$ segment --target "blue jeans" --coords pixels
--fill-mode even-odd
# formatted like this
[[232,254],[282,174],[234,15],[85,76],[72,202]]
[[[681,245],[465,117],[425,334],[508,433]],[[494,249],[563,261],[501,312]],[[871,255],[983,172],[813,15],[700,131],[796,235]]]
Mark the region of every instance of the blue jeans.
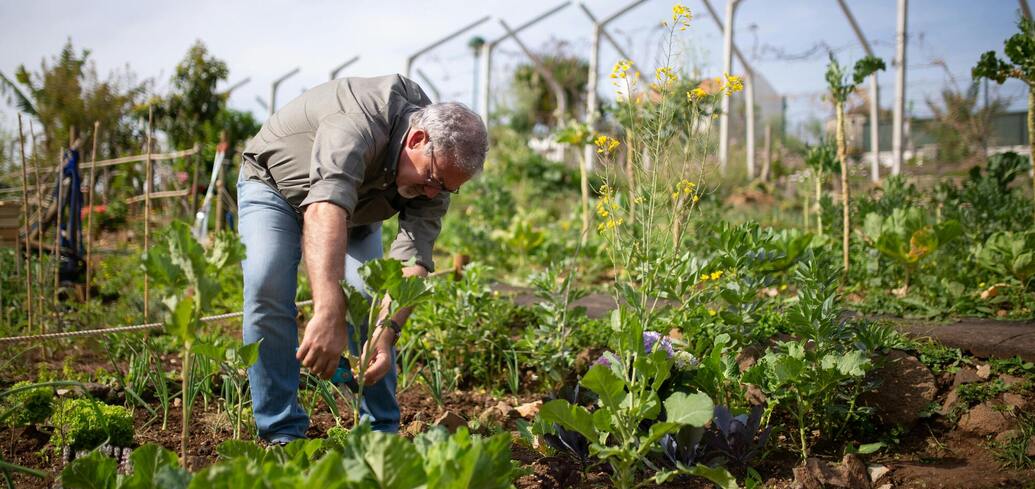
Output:
[[[262,340],[257,363],[248,369],[253,405],[253,412],[260,437],[270,441],[303,438],[310,423],[298,400],[298,390],[300,379],[300,363],[295,357],[298,341],[297,309],[294,304],[297,286],[297,271],[301,256],[302,223],[295,211],[280,194],[262,182],[252,181],[238,181],[239,231],[247,252],[243,263],[244,299],[243,336],[245,344]],[[375,431],[398,432],[400,413],[395,395],[397,378],[394,348],[392,366],[383,380],[364,388],[360,414],[370,420]],[[345,275],[347,282],[359,290],[366,290],[358,271],[362,264],[383,255],[380,224],[376,224],[368,235],[348,240]],[[355,354],[360,346],[354,342],[353,326],[349,324],[349,348]],[[366,335],[366,325],[360,325],[361,341]]]

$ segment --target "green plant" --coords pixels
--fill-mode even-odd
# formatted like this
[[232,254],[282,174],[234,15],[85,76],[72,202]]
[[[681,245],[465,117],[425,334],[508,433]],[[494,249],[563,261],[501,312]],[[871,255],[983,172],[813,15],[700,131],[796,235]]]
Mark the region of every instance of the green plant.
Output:
[[930,225],[920,208],[912,208],[905,209],[895,209],[890,216],[885,217],[872,213],[865,215],[864,232],[867,238],[867,242],[885,256],[892,259],[902,267],[905,273],[902,291],[902,296],[909,289],[911,277],[915,274],[923,259],[931,255],[944,245],[962,234],[962,229],[958,221],[950,220]]
[[[820,203],[822,196],[822,190],[826,174],[840,172],[836,146],[825,141],[821,141],[818,145],[810,147],[806,150],[805,161],[806,165],[812,170],[815,188],[816,234],[820,236],[824,235],[822,214],[820,208]],[[803,208],[805,228],[809,227],[809,206],[806,193],[806,204]]]
[[830,59],[825,76],[827,81],[830,95],[835,107],[836,117],[836,132],[837,158],[840,162],[841,170],[841,204],[843,209],[842,238],[843,272],[847,278],[850,269],[849,258],[849,244],[851,227],[850,222],[850,189],[848,181],[847,141],[846,142],[844,106],[848,97],[864,79],[879,70],[885,70],[885,63],[881,59],[871,55],[858,60],[855,64],[850,80],[844,70],[831,52]]
[[0,411],[4,413],[3,417],[4,423],[10,426],[27,426],[42,423],[53,413],[54,390],[48,386],[40,386],[28,381],[22,381],[12,385],[2,397],[3,401],[0,405]]
[[1002,277],[1011,277],[1019,282],[1022,288],[1026,288],[1030,281],[1035,275],[1035,231],[1019,232],[1002,231],[993,234],[983,243],[978,243],[973,252],[974,259],[978,265]]
[[244,249],[236,237],[227,233],[218,234],[210,249],[206,250],[194,239],[189,225],[181,221],[174,221],[158,244],[146,252],[143,258],[143,268],[152,279],[155,286],[163,291],[162,302],[167,308],[166,330],[178,338],[183,344],[181,378],[182,421],[181,438],[181,457],[186,457],[194,395],[198,392],[192,376],[191,367],[194,363],[193,354],[201,326],[202,314],[209,311],[213,301],[223,292],[217,279],[224,270],[237,265],[243,257]]
[[118,474],[118,463],[113,459],[95,451],[73,461],[62,470],[60,477],[63,487],[70,489],[142,489],[156,487],[187,487],[192,475],[180,466],[178,458],[173,452],[154,444],[146,444],[134,450],[129,457],[131,471],[126,474]]
[[[998,58],[994,51],[985,52],[972,70],[973,79],[988,78],[1002,85],[1008,77],[1018,79],[1028,85],[1028,112],[1027,121],[1030,150],[1029,155],[1035,155],[1035,23],[1030,19],[1020,16],[1018,20],[1018,32],[1004,42],[1004,51],[1010,62]],[[1033,179],[1033,189],[1035,189],[1035,179]]]
[[77,398],[64,400],[55,411],[52,417],[52,423],[55,429],[51,442],[56,447],[68,447],[74,450],[95,448],[105,442],[113,446],[124,447],[132,444],[134,431],[132,414],[123,406],[112,406],[91,399]]

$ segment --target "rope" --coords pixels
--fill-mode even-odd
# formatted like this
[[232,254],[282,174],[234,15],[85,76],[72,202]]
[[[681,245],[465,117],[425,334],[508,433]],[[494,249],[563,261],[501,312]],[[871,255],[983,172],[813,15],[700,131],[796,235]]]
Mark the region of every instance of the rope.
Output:
[[[21,342],[63,338],[89,336],[109,334],[124,333],[147,330],[161,327],[165,324],[161,322],[155,322],[135,325],[85,330],[53,333],[26,336],[6,337],[0,338],[0,344],[16,343]],[[236,317],[243,316],[243,312],[232,312],[200,318],[202,322],[209,322]],[[312,300],[297,302],[296,306],[312,305]]]

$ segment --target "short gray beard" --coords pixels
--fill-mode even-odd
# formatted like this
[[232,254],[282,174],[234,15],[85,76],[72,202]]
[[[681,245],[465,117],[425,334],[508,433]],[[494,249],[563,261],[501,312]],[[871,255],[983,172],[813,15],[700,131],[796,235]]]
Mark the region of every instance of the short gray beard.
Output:
[[397,188],[398,192],[403,198],[410,199],[416,198],[423,195],[423,185],[404,185]]

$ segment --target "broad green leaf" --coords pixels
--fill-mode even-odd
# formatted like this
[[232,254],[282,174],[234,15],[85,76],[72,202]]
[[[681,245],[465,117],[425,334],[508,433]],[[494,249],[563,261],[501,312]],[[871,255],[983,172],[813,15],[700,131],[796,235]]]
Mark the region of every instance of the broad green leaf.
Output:
[[684,473],[695,476],[704,478],[715,484],[722,489],[738,489],[739,487],[735,478],[724,467],[717,467],[713,468],[700,464],[698,464],[693,467],[684,469]]
[[217,446],[216,451],[222,460],[231,460],[239,458],[253,459],[261,462],[264,459],[267,452],[261,447],[254,442],[241,440],[227,440]]
[[120,489],[146,489],[156,486],[155,477],[158,470],[163,467],[172,466],[179,468],[178,456],[173,452],[155,444],[149,443],[134,450],[130,456],[130,462],[133,468],[131,474],[121,482]]
[[712,401],[706,394],[700,393],[689,394],[681,392],[675,392],[664,401],[667,422],[698,427],[704,426],[712,419],[714,412],[714,406]]
[[191,473],[179,465],[165,465],[157,469],[154,476],[154,484],[150,486],[142,486],[140,487],[163,489],[186,489],[189,485],[193,477]]
[[859,377],[863,376],[871,363],[871,361],[861,351],[853,350],[839,357],[837,364],[838,371],[844,375]]
[[422,458],[411,442],[397,435],[371,431],[363,458],[366,463],[370,468],[379,487],[385,489],[411,489],[426,484],[426,477],[422,463]]
[[601,365],[593,365],[582,379],[580,383],[582,386],[591,390],[599,396],[600,400],[604,406],[612,409],[617,408],[625,397],[625,383],[608,368]]
[[116,488],[117,464],[115,460],[97,451],[93,451],[85,456],[73,461],[63,469],[60,476],[63,487],[70,489],[112,489]]
[[[539,412],[539,417],[548,422],[556,423],[567,429],[577,431],[591,441],[597,438],[594,420],[596,417],[596,413],[591,415],[588,410],[576,404],[572,404],[565,400],[558,399],[549,401],[543,404]],[[603,409],[596,412],[606,412]]]
[[245,345],[243,345],[236,350],[238,360],[243,366],[248,367],[254,365],[258,358],[260,345],[262,340]]

